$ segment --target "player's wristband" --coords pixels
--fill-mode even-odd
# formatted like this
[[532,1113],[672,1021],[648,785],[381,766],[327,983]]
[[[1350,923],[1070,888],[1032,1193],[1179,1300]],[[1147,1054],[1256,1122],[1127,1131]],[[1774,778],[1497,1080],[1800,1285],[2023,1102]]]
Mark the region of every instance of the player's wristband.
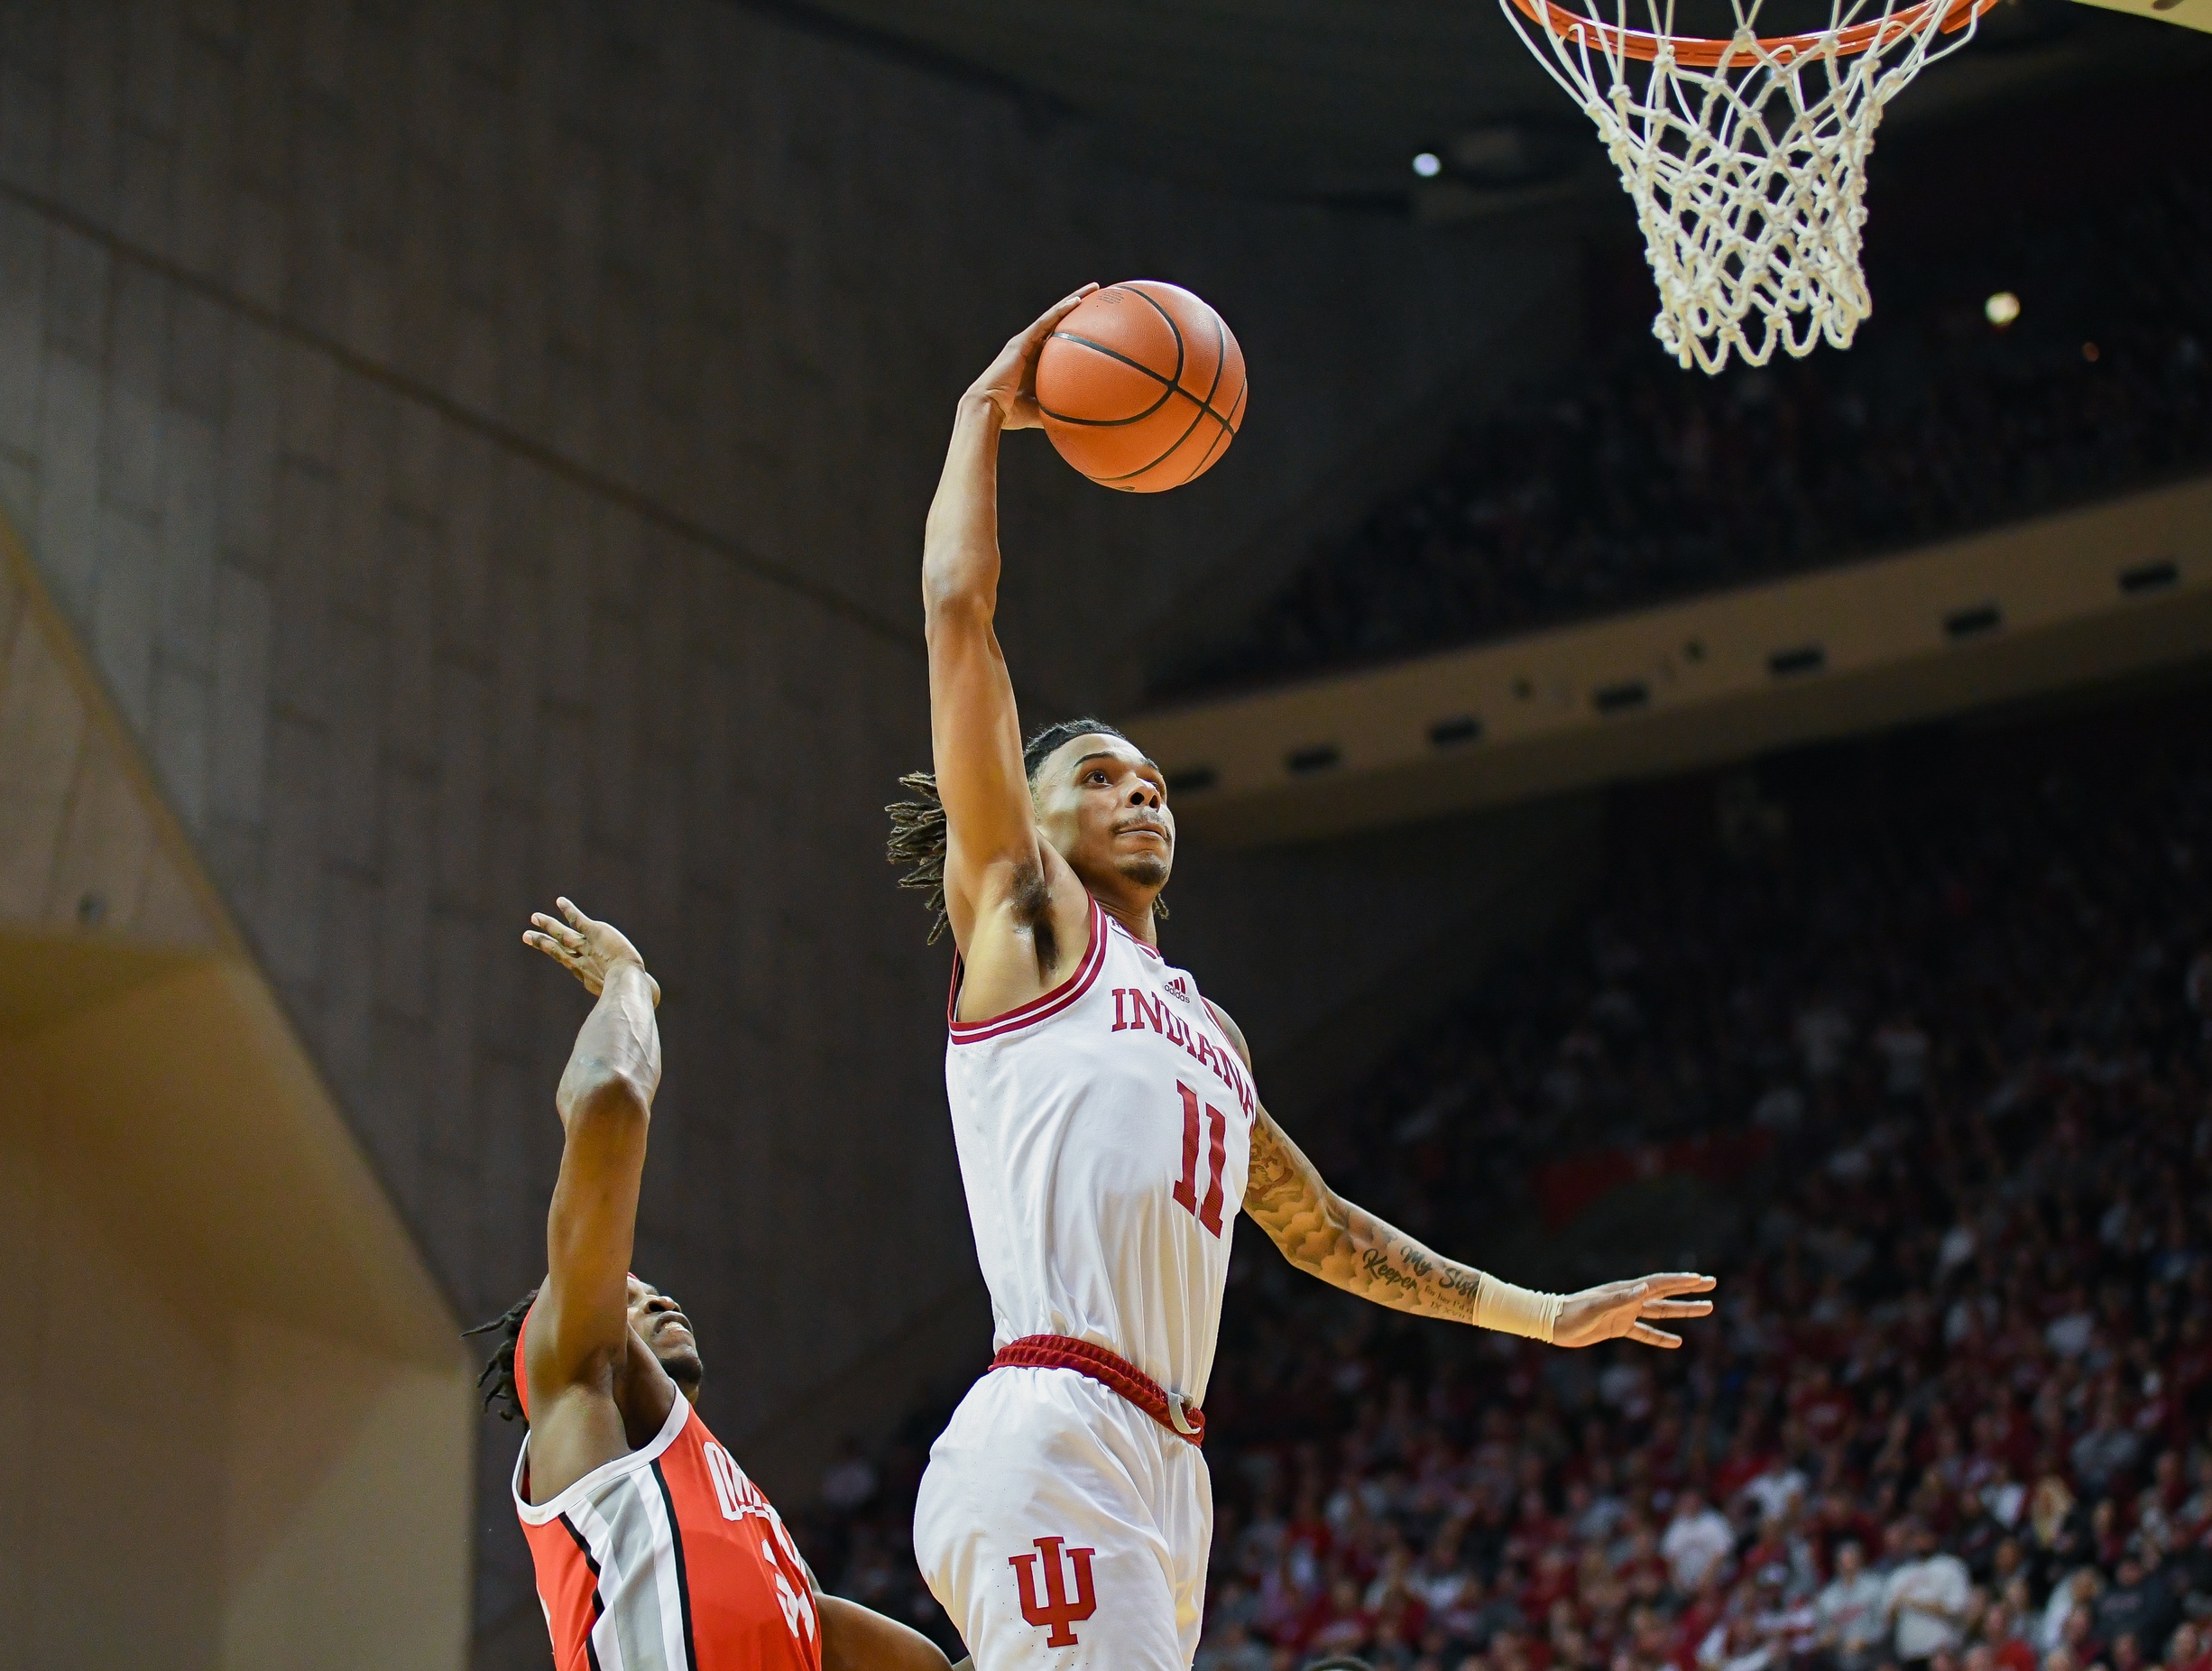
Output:
[[1475,1321],[1478,1326],[1553,1343],[1565,1296],[1525,1289],[1483,1272],[1478,1291]]

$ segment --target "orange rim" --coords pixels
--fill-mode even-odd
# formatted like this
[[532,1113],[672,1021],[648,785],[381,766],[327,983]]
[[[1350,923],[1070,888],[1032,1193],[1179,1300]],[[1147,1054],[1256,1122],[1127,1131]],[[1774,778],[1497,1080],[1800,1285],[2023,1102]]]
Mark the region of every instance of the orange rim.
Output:
[[[1569,12],[1547,0],[1513,0],[1514,6],[1533,22],[1575,46],[1595,49],[1608,56],[1652,60],[1668,45],[1676,61],[1691,67],[1716,68],[1742,53],[1735,42],[1698,37],[1676,37],[1623,28]],[[1806,56],[1852,56],[1920,30],[1933,9],[1941,11],[1940,32],[1952,33],[1989,10],[1997,0],[1917,0],[1916,4],[1879,19],[1872,19],[1830,32],[1758,38],[1758,47],[1784,66]]]

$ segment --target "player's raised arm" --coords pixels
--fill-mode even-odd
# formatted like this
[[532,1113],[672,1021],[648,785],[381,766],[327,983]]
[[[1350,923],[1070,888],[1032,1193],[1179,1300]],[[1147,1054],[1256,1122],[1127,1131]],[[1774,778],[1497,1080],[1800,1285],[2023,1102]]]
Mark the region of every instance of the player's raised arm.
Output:
[[[1715,1279],[1694,1272],[1657,1274],[1563,1295],[1535,1293],[1440,1256],[1387,1223],[1338,1196],[1262,1106],[1255,1112],[1244,1209],[1294,1265],[1338,1288],[1399,1311],[1512,1333],[1562,1346],[1581,1347],[1619,1337],[1672,1350],[1682,1345],[1680,1336],[1654,1325],[1710,1316],[1711,1301],[1676,1297],[1710,1292]],[[1209,1007],[1249,1068],[1249,1050],[1235,1023],[1209,1000]]]
[[598,1000],[576,1040],[555,1098],[567,1137],[548,1222],[548,1276],[530,1320],[525,1368],[534,1407],[541,1410],[570,1387],[605,1380],[625,1354],[629,1339],[627,1286],[651,1104],[662,1067],[655,1011],[659,992],[634,946],[613,926],[588,918],[565,898],[557,902],[566,923],[539,912],[523,939],[569,970]]
[[[1008,344],[960,402],[943,475],[926,520],[923,573],[936,792],[946,812],[947,839],[944,882],[947,918],[961,952],[975,964],[974,928],[979,917],[1006,913],[1026,896],[1034,915],[1050,862],[1038,836],[1025,773],[1017,704],[993,624],[1000,563],[997,532],[997,456],[1001,429],[1037,425],[1034,390],[1037,355],[1055,325],[1096,286],[1087,285],[1054,306]],[[1081,891],[1063,864],[1058,867],[1063,891]],[[991,979],[995,972],[975,967],[971,974]]]

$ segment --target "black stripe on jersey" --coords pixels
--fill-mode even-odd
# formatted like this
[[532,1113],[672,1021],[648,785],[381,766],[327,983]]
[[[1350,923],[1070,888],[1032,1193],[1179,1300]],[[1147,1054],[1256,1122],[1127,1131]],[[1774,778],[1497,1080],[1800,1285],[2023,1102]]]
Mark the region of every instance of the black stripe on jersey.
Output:
[[698,1663],[693,1635],[692,1610],[689,1598],[687,1568],[679,1521],[661,1463],[657,1459],[651,1463],[651,1472],[661,1496],[668,1518],[681,1612],[684,1648],[687,1666],[696,1668]]
[[604,1611],[604,1602],[600,1592],[601,1567],[592,1554],[587,1541],[566,1513],[558,1517],[558,1523],[568,1534],[576,1544],[594,1581],[592,1593],[593,1622],[587,1632],[585,1643],[588,1664],[592,1671],[602,1671],[593,1636],[597,1622]]

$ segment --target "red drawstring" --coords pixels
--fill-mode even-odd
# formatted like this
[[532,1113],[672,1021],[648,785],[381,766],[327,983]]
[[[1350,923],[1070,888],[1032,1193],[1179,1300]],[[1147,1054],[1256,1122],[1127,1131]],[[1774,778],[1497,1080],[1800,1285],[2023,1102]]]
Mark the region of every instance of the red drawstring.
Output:
[[994,1371],[1003,1366],[1071,1369],[1101,1383],[1145,1412],[1162,1426],[1194,1445],[1203,1445],[1206,1417],[1198,1407],[1164,1390],[1139,1369],[1102,1346],[1071,1337],[1045,1334],[1018,1338],[996,1352],[991,1366]]

